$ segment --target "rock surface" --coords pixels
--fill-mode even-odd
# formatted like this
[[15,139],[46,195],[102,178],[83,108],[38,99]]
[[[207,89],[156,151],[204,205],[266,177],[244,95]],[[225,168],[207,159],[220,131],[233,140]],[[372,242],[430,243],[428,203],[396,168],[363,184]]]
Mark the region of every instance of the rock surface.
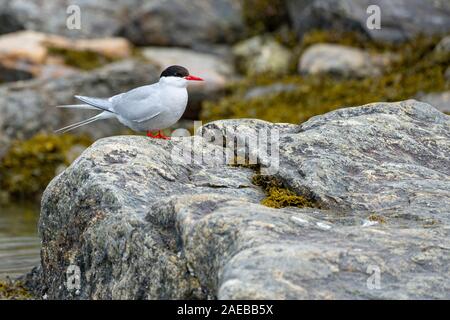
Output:
[[250,89],[245,93],[244,98],[245,99],[251,99],[265,97],[281,93],[289,92],[293,91],[297,89],[297,86],[293,84],[276,83],[264,86],[257,86]]
[[[77,0],[46,1],[42,0],[4,0],[0,5],[0,14],[7,16],[9,26],[4,26],[5,31],[23,29],[32,30],[62,35],[74,38],[90,38],[94,36],[98,38],[122,35],[139,45],[197,46],[234,41],[242,32],[244,27],[239,0],[213,0],[209,1],[197,0],[186,1],[182,0],[169,0],[165,1],[155,0],[99,0],[92,2]],[[67,13],[69,6],[78,6],[80,12],[81,28],[77,29],[71,29],[67,27],[67,18],[74,14],[72,10]]]
[[12,60],[10,59],[22,60],[37,64],[43,64],[48,57],[48,48],[67,49],[82,51],[88,50],[112,58],[121,59],[130,57],[131,53],[131,45],[125,38],[117,38],[85,39],[75,40],[59,36],[32,31],[20,31],[0,36],[0,60]]
[[[183,298],[257,299],[378,299],[449,298],[450,286],[449,273],[450,173],[450,118],[428,105],[411,100],[392,104],[383,103],[338,110],[312,119],[301,125],[273,124],[257,120],[234,120],[213,122],[199,129],[204,136],[160,141],[131,136],[102,139],[94,144],[64,172],[50,183],[43,197],[39,229],[42,240],[42,262],[34,289],[52,299],[77,299],[100,298],[128,299]],[[322,209],[296,208],[272,209],[259,204],[265,193],[252,183],[253,169],[225,165],[221,138],[237,130],[239,139],[254,140],[257,132],[277,129],[280,138],[279,169],[274,175],[299,194],[309,195]],[[71,264],[80,267],[81,284],[78,292],[67,287],[66,271]],[[258,155],[263,166],[275,161],[263,153],[263,147],[249,150]]]
[[240,0],[192,0],[188,2],[183,0],[174,0],[164,1],[154,0],[144,2],[139,8],[134,10],[129,22],[124,25],[120,33],[138,45],[178,46],[196,48],[208,46],[215,43],[230,43],[235,41],[242,35],[244,27],[241,10]]
[[[24,29],[62,35],[75,38],[85,38],[94,35],[99,38],[112,36],[117,34],[124,22],[123,19],[127,17],[130,8],[137,8],[142,4],[143,0],[129,0],[125,1],[107,0],[101,0],[93,2],[65,0],[57,1],[33,0],[24,1],[18,0],[3,0],[0,5],[0,12],[5,14],[20,27],[17,29]],[[81,21],[82,25],[80,29],[69,29],[67,26],[67,19],[69,16],[66,11],[70,5],[75,5],[79,7],[81,15]],[[73,10],[69,12],[73,15]]]
[[[344,0],[340,1],[330,0],[287,0],[290,16],[298,34],[303,35],[306,31],[322,28],[336,30],[357,31],[367,35],[372,39],[392,42],[399,41],[404,41],[420,34],[431,35],[448,33],[450,29],[450,3],[446,0],[429,1],[419,0]],[[381,29],[368,29],[367,20],[372,15],[367,13],[367,8],[372,5],[379,6],[381,13]]]
[[31,31],[20,31],[0,36],[0,68],[2,68],[1,81],[8,82],[24,80],[36,78],[48,79],[65,75],[70,74],[70,68],[64,64],[64,59],[53,54],[53,50],[69,50],[74,53],[84,53],[88,52],[112,60],[130,58],[132,51],[131,45],[125,38],[108,38],[84,40],[76,40],[54,35]]
[[360,78],[381,75],[382,71],[380,63],[382,60],[381,56],[375,56],[368,53],[363,50],[356,48],[333,44],[318,44],[310,47],[304,52],[300,59],[299,66],[299,72],[302,74],[330,74],[345,77],[353,77]]

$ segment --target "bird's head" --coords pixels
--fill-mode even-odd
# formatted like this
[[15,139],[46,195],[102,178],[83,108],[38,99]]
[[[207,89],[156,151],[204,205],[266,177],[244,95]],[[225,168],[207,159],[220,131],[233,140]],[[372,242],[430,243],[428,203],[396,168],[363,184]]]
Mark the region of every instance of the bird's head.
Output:
[[162,83],[179,87],[186,87],[189,81],[204,81],[203,79],[195,76],[191,75],[187,69],[181,66],[174,65],[167,68],[161,73],[160,80]]

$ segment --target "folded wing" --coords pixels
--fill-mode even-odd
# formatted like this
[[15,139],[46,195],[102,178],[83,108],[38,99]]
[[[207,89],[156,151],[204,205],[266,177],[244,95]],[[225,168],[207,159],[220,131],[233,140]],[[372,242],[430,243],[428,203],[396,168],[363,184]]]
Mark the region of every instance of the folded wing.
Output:
[[137,88],[133,90],[111,97],[109,100],[115,113],[125,119],[136,122],[143,122],[155,117],[163,111],[163,106],[161,102],[160,94],[158,88],[158,84],[154,84]]

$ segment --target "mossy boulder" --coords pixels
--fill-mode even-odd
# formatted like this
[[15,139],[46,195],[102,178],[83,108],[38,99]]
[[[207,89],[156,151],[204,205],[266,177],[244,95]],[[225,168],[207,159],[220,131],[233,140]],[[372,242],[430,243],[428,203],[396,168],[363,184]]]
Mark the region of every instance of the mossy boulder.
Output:
[[107,64],[112,62],[117,61],[117,59],[106,56],[92,50],[79,50],[68,48],[49,47],[48,50],[50,55],[61,57],[65,65],[79,69],[87,71],[93,70],[101,67]]
[[[203,106],[201,116],[202,120],[209,121],[227,118],[256,118],[276,122],[302,122],[313,116],[320,114],[342,107],[359,105],[377,101],[398,101],[414,97],[419,92],[441,92],[449,89],[450,85],[444,76],[450,63],[450,54],[446,53],[437,54],[434,49],[440,38],[418,38],[398,46],[392,45],[383,46],[375,43],[366,43],[363,38],[356,35],[350,36],[346,34],[342,38],[329,35],[325,32],[315,32],[312,36],[306,36],[300,51],[314,43],[325,41],[332,43],[339,43],[365,49],[369,52],[383,54],[390,53],[396,57],[382,75],[366,77],[359,79],[338,79],[333,76],[322,75],[314,76],[303,76],[293,75],[282,77],[277,77],[269,75],[261,76],[251,76],[239,82],[231,84],[229,88],[230,95],[218,102],[206,102]],[[296,90],[283,91],[250,99],[243,99],[250,89],[260,86],[267,86],[275,83],[285,84],[289,87],[296,86]]]
[[[409,40],[421,34],[428,36],[439,35],[450,31],[450,2],[446,0],[413,0],[403,1],[381,0],[347,0],[343,1],[329,0],[285,0],[293,26],[300,37],[309,31],[318,28],[325,28],[333,32],[337,30],[355,31],[374,40],[394,43]],[[376,26],[371,29],[372,17],[381,16],[380,29]]]
[[40,195],[52,178],[61,170],[72,162],[85,148],[91,144],[91,139],[85,136],[38,134],[29,140],[23,141],[14,141],[6,154],[0,161],[0,189],[14,197],[31,197]]
[[247,75],[251,75],[253,76],[268,73],[276,75],[284,75],[288,73],[293,56],[289,49],[278,42],[275,38],[265,35],[267,36],[256,36],[236,44],[233,48],[233,52],[238,70]]
[[372,55],[365,51],[357,48],[339,45],[322,43],[323,44],[317,44],[307,48],[300,59],[298,68],[300,74],[310,75],[321,74],[326,74],[339,77],[352,78],[379,77],[382,73],[382,63],[384,59],[381,55]]
[[[98,141],[49,185],[43,196],[40,220],[40,235],[42,239],[42,277],[37,278],[39,295],[54,299],[418,299],[446,299],[450,291],[448,243],[450,182],[448,178],[450,143],[450,118],[425,103],[406,101],[401,103],[383,103],[340,110],[316,117],[301,125],[274,124],[258,120],[226,120],[210,123],[197,130],[203,135],[162,141],[133,136],[112,137]],[[247,160],[254,153],[262,171],[268,162],[275,163],[277,159],[267,155],[263,146],[249,147],[256,135],[266,129],[279,133],[279,167],[272,175],[292,192],[284,203],[288,207],[275,209],[260,204],[266,196],[262,186],[272,184],[271,179],[253,184],[254,168],[229,166],[224,160],[224,137],[230,158],[240,150],[249,150]],[[68,265],[77,265],[80,269],[81,288],[77,291],[66,287]],[[381,290],[375,290],[366,284],[374,265],[382,271]],[[293,193],[320,204],[320,208],[291,206],[292,200],[299,202]]]

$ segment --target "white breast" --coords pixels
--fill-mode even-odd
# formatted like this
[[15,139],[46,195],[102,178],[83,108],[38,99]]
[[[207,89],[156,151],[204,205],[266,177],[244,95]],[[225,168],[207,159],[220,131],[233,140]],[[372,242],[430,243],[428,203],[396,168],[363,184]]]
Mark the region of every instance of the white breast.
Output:
[[181,118],[185,111],[187,106],[188,100],[188,93],[186,88],[174,87],[165,87],[161,93],[161,102],[164,107],[164,111],[157,117],[154,119],[160,122],[163,127],[158,129],[163,129],[168,127],[176,123]]

